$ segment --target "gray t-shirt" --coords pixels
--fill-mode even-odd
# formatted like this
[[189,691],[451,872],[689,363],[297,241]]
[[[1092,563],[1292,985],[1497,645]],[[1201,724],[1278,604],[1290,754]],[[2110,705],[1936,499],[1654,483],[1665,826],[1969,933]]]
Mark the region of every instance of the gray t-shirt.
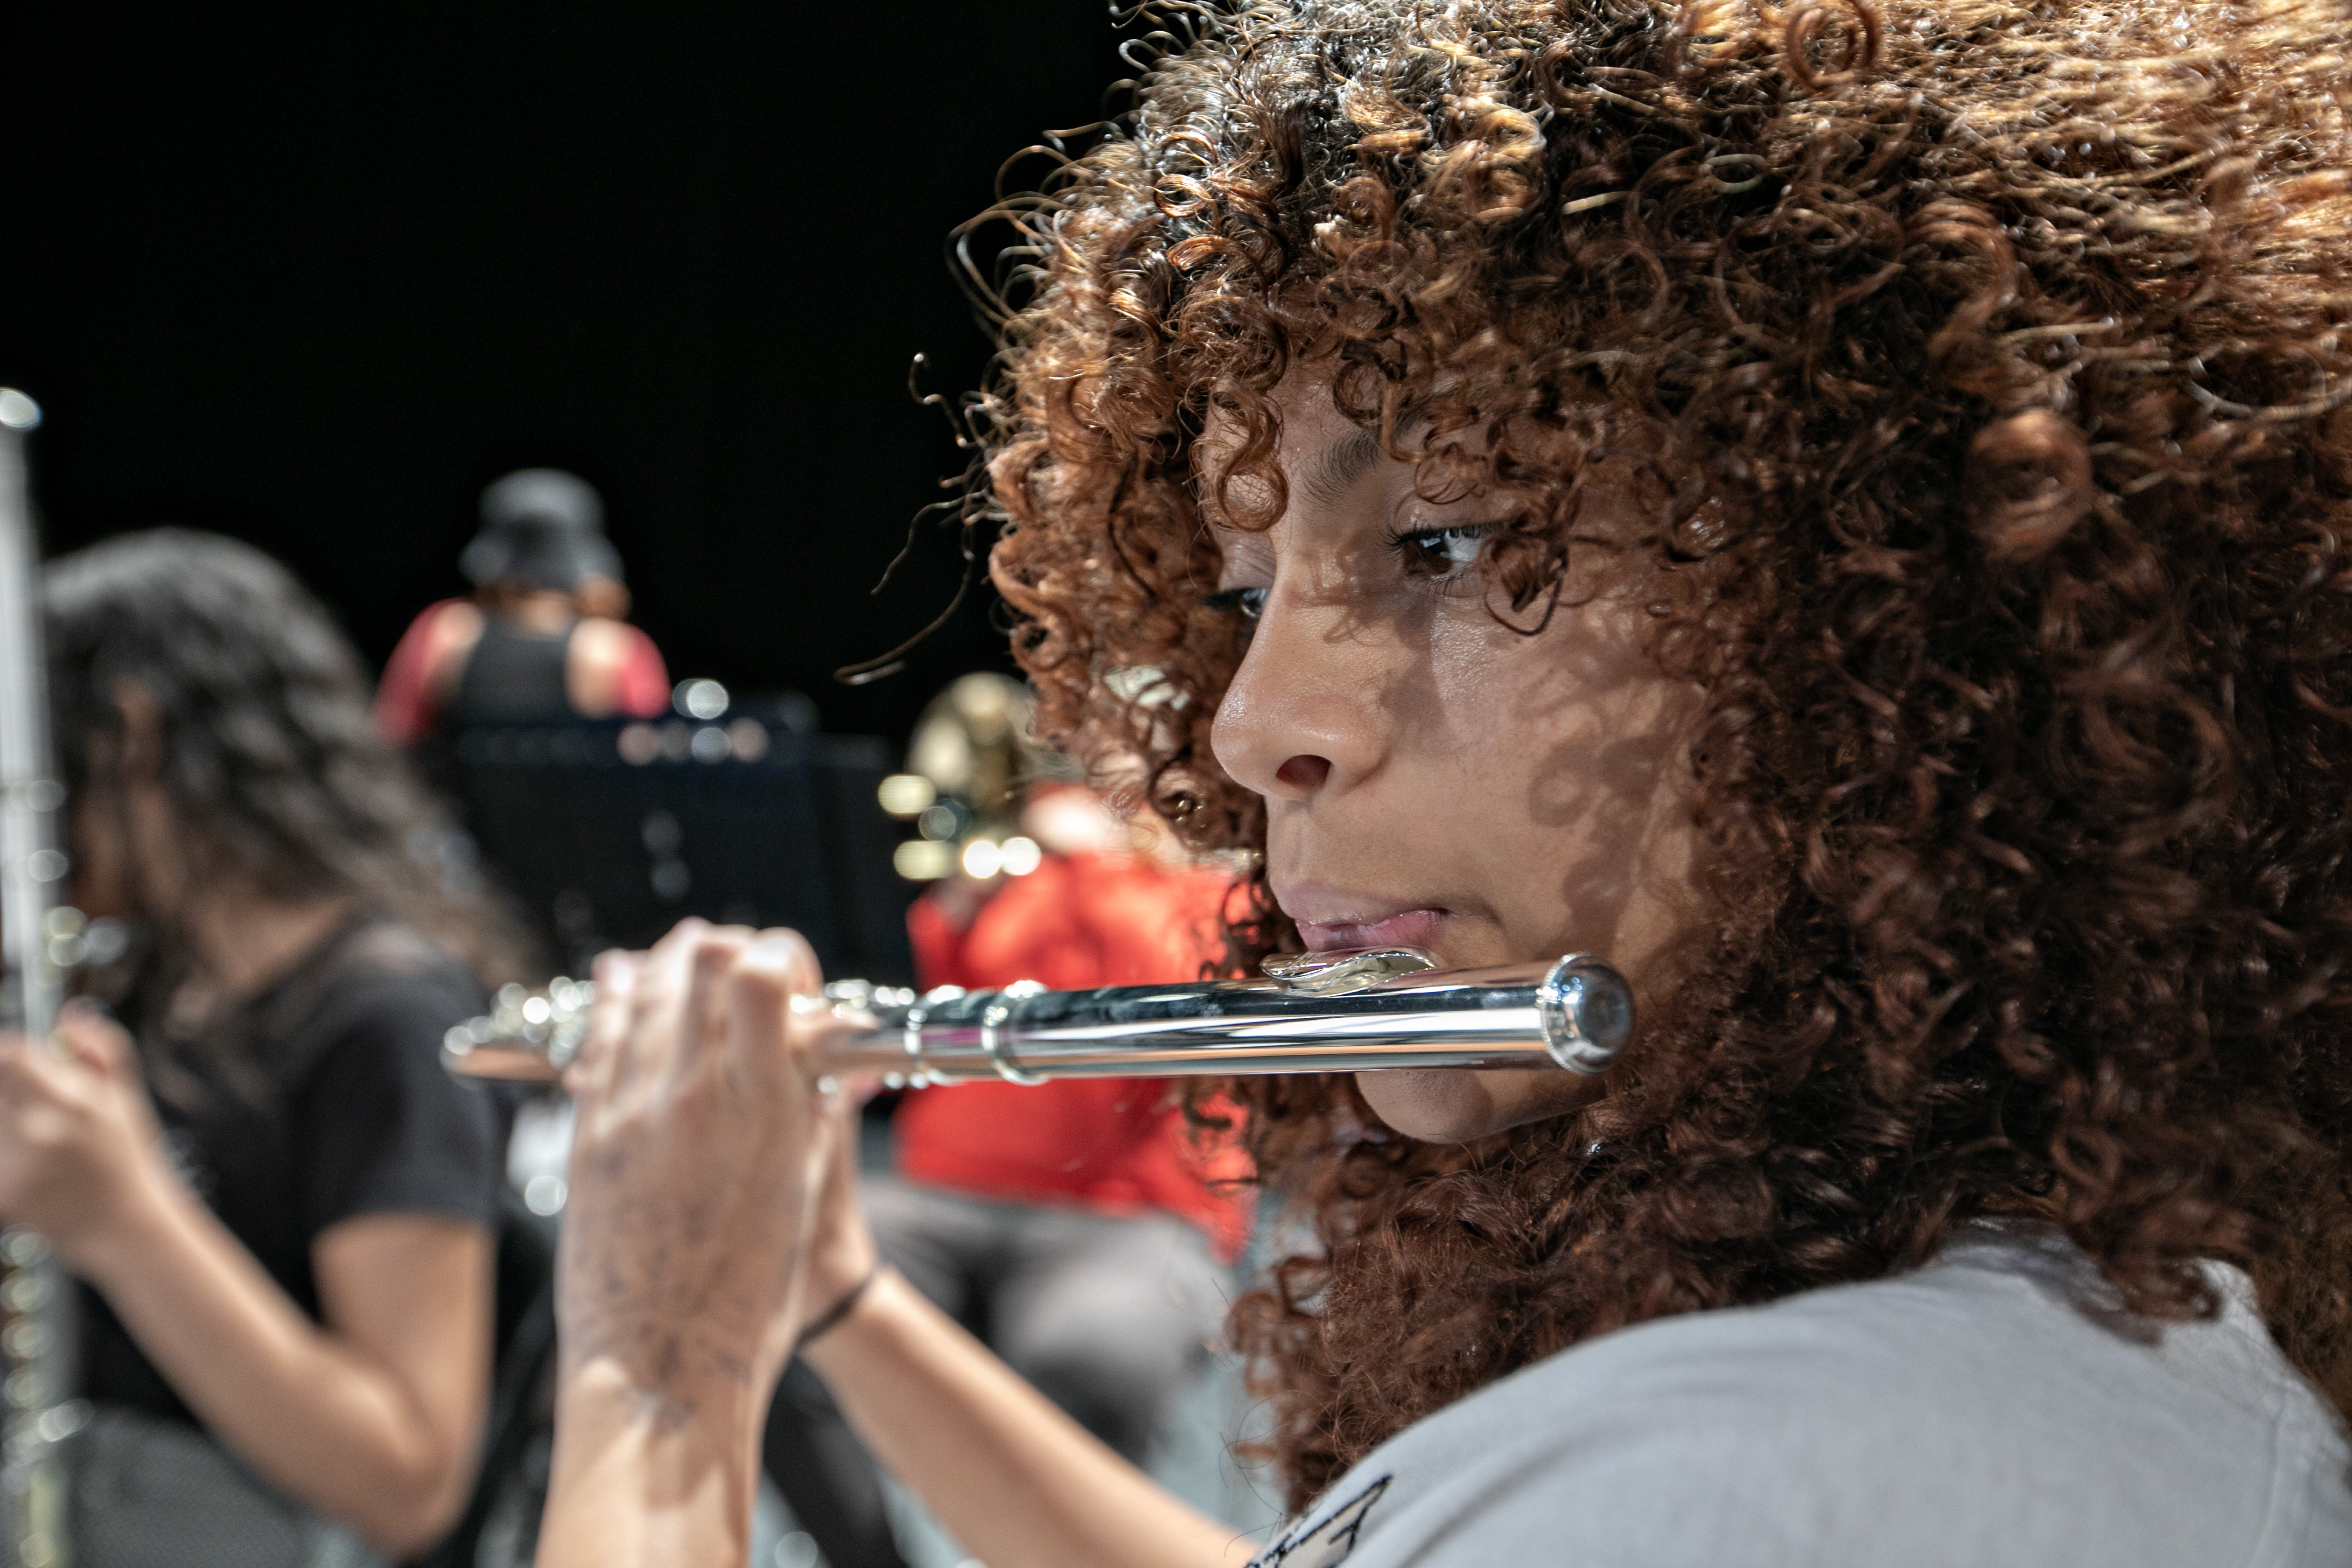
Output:
[[2226,1302],[2218,1320],[2157,1328],[2114,1313],[2092,1266],[2051,1229],[2016,1223],[1969,1225],[1929,1266],[1884,1280],[1814,1290],[1759,1307],[1689,1314],[1610,1333],[1525,1369],[1401,1433],[1357,1465],[1257,1560],[1265,1568],[1488,1568],[1559,1563],[1585,1568],[2220,1568],[2352,1564],[2352,1458],[2329,1408],[2275,1350],[2236,1270],[2209,1265]]

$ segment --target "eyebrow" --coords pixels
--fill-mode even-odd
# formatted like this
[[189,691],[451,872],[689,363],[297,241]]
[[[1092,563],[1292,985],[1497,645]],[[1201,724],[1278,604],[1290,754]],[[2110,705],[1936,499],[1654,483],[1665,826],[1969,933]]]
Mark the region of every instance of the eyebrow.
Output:
[[1310,499],[1325,507],[1336,506],[1354,484],[1387,454],[1377,433],[1359,427],[1346,437],[1325,449],[1300,486]]

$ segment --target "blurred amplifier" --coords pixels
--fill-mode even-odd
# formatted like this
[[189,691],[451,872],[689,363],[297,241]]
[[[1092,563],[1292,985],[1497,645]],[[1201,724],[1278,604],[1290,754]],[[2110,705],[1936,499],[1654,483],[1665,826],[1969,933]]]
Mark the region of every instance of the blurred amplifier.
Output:
[[729,923],[791,926],[807,936],[830,975],[852,974],[903,984],[913,977],[904,917],[913,889],[892,869],[891,855],[902,834],[877,802],[878,782],[893,770],[890,748],[877,738],[818,735],[805,698],[737,701],[713,720],[598,721],[466,728],[454,736],[454,784],[483,862],[538,925],[560,967],[582,974],[586,958],[605,946],[644,947],[688,914]]

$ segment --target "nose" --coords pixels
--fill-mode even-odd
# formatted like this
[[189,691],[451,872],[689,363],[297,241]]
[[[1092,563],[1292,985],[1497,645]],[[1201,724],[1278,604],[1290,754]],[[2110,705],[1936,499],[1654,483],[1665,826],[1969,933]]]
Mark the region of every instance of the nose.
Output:
[[1360,626],[1350,626],[1341,606],[1302,604],[1278,588],[1268,597],[1244,658],[1222,700],[1212,730],[1212,750],[1230,778],[1268,799],[1305,801],[1359,782],[1377,769],[1386,746],[1379,660]]

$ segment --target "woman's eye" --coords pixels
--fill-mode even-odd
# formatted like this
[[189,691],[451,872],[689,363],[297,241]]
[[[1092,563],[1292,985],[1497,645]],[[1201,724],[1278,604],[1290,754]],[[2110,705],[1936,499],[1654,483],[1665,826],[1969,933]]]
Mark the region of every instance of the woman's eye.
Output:
[[1238,587],[1223,590],[1207,595],[1202,602],[1207,607],[1223,615],[1236,616],[1254,623],[1260,617],[1269,592],[1266,587]]
[[1409,574],[1443,579],[1457,576],[1475,564],[1490,527],[1485,523],[1422,530],[1391,535],[1389,542]]

